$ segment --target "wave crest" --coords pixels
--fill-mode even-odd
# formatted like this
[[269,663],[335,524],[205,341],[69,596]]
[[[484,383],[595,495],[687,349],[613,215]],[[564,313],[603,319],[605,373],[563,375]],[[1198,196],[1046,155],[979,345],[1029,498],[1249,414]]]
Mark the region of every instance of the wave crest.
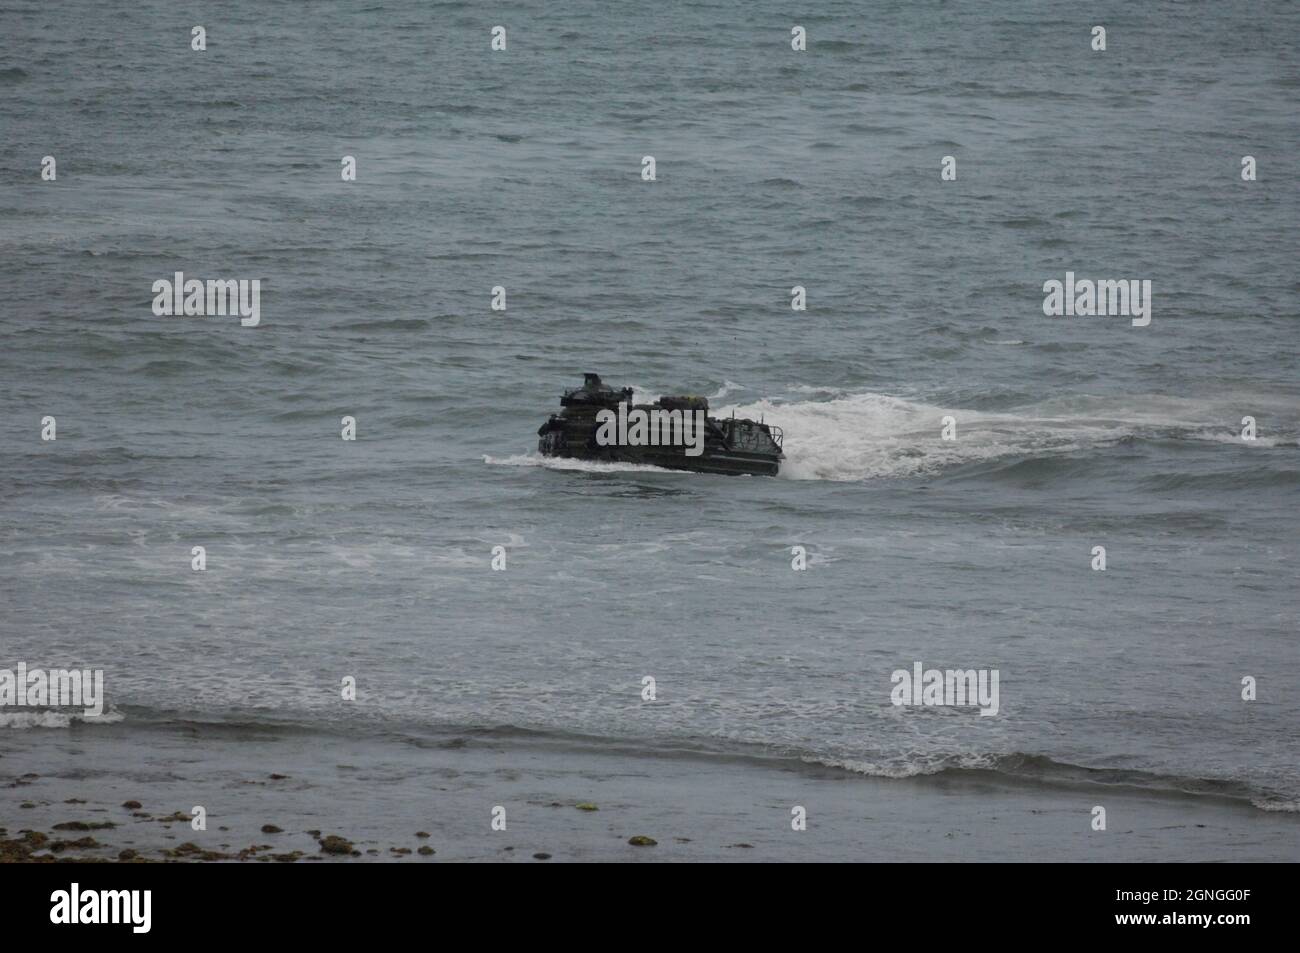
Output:
[[0,729],[7,728],[22,730],[36,728],[67,728],[77,723],[92,724],[114,724],[124,720],[124,715],[115,710],[111,709],[97,716],[87,715],[82,710],[46,708],[48,709],[27,709],[16,711],[0,711]]

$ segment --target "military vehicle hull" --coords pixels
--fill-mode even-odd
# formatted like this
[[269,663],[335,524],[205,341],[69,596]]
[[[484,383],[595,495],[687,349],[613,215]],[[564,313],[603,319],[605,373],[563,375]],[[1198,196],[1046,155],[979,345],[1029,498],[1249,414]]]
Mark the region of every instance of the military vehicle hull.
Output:
[[[665,397],[651,404],[633,404],[631,389],[615,390],[601,383],[598,375],[588,373],[584,387],[567,391],[561,399],[562,409],[538,429],[540,454],[605,462],[621,462],[706,473],[763,475],[777,475],[783,455],[781,429],[744,418],[715,418],[707,416],[707,399],[700,397]],[[634,417],[638,411],[665,421],[668,414],[694,415],[693,420],[703,422],[702,433],[686,430],[687,441],[670,441],[667,436],[679,437],[682,430],[665,426],[662,431],[664,446],[619,439],[628,428],[615,428],[612,421],[619,415]]]

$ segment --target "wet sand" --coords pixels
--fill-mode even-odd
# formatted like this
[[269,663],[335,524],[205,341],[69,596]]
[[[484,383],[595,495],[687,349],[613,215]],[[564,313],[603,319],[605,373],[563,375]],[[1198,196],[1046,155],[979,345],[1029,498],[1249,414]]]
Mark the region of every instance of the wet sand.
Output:
[[[1294,861],[1300,858],[1300,814],[1265,811],[1235,799],[1105,785],[1041,783],[974,771],[892,780],[777,759],[617,748],[547,740],[342,738],[297,731],[155,727],[144,733],[121,724],[10,732],[0,748],[0,826],[9,859],[74,858],[114,860],[125,850],[144,860],[230,860],[250,862],[409,861]],[[207,809],[207,830],[194,830],[188,818],[196,804]],[[1093,806],[1106,807],[1107,831],[1091,830]],[[807,830],[791,829],[793,807],[806,808]],[[505,808],[505,830],[493,830],[493,808]],[[654,845],[633,846],[634,837],[650,837]]]

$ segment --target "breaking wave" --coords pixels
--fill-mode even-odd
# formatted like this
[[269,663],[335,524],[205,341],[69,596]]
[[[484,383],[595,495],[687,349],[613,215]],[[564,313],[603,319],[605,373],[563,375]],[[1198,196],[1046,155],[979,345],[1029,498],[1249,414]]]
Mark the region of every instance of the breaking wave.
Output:
[[873,777],[903,779],[954,773],[987,772],[1012,780],[1057,784],[1075,788],[1094,785],[1120,787],[1186,797],[1216,797],[1245,802],[1264,811],[1293,813],[1300,811],[1300,803],[1278,792],[1260,788],[1246,781],[1168,774],[1137,769],[1097,768],[1072,764],[1041,755],[985,752],[981,753],[915,755],[880,761],[807,755],[800,757],[802,761]]
[[66,728],[76,724],[114,724],[124,720],[124,715],[114,710],[109,710],[98,716],[87,716],[81,710],[53,709],[29,709],[21,711],[0,712],[0,729]]
[[[1055,398],[1005,412],[982,411],[918,402],[876,393],[862,393],[821,400],[765,400],[713,409],[717,416],[737,415],[763,419],[784,429],[786,458],[780,474],[787,479],[847,481],[924,476],[951,468],[996,460],[1058,456],[1103,447],[1134,439],[1159,439],[1232,444],[1246,451],[1297,446],[1295,434],[1265,435],[1248,444],[1236,435],[1244,408],[1260,408],[1259,398],[1212,401],[1149,396]],[[951,415],[956,420],[957,440],[939,439],[944,417]],[[1274,419],[1295,419],[1298,407],[1280,406]]]

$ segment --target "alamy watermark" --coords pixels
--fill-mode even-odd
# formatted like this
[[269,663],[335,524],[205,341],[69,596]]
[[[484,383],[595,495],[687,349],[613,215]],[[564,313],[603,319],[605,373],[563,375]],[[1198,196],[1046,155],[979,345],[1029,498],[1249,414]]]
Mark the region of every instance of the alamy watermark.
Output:
[[1131,317],[1131,326],[1144,327],[1150,324],[1152,311],[1152,283],[1150,279],[1091,280],[1087,279],[1076,280],[1074,271],[1067,271],[1064,282],[1053,278],[1043,284],[1044,295],[1043,311],[1046,316],[1095,316],[1102,315]]
[[103,688],[104,676],[103,670],[59,669],[55,670],[29,669],[25,662],[19,662],[16,670],[0,669],[0,707],[82,708],[86,717],[97,717],[103,714],[104,696]]
[[923,670],[922,662],[916,661],[911,672],[900,669],[892,673],[891,703],[896,706],[926,706],[979,707],[981,716],[997,715],[999,708],[999,685],[1000,671],[996,669],[964,670]]
[[131,926],[134,934],[145,934],[151,931],[151,890],[82,890],[78,882],[73,882],[68,890],[56,890],[51,895],[50,923],[57,925],[103,924],[123,924]]
[[702,455],[705,439],[706,413],[702,410],[659,409],[630,408],[627,403],[619,403],[617,412],[604,408],[595,415],[599,426],[596,433],[596,444],[602,446],[686,446],[685,456],[694,457]]
[[260,322],[260,279],[187,279],[182,272],[175,272],[174,280],[158,279],[151,285],[154,296],[152,307],[154,316],[222,316],[239,314],[243,327],[256,327]]

